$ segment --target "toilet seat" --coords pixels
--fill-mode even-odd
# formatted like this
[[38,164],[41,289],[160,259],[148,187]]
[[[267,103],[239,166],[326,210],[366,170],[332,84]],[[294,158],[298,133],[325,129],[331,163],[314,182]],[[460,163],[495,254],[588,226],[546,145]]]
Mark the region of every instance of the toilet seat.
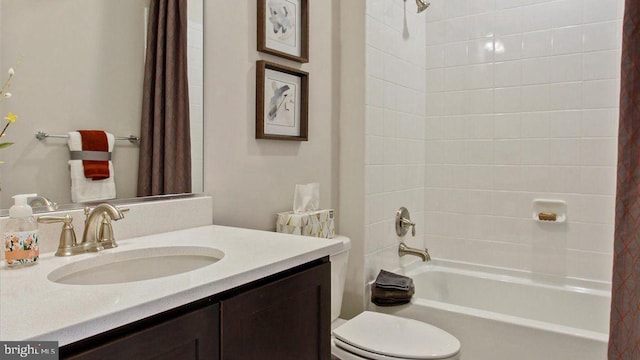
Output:
[[436,327],[419,321],[376,312],[365,311],[342,325],[333,330],[334,342],[336,346],[346,351],[368,359],[383,360],[394,360],[407,359],[416,360],[439,359],[448,359],[458,354],[460,350],[460,343],[455,337],[443,330]]

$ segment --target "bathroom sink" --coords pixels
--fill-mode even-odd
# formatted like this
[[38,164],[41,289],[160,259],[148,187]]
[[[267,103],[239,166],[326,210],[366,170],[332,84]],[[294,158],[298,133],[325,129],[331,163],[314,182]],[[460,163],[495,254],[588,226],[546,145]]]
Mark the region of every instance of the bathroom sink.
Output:
[[216,263],[224,257],[224,253],[220,250],[206,247],[188,246],[176,246],[172,247],[158,247],[115,252],[102,252],[91,258],[77,261],[60,267],[49,273],[47,278],[51,281],[62,284],[75,285],[95,285],[123,283],[155,279],[193,271]]

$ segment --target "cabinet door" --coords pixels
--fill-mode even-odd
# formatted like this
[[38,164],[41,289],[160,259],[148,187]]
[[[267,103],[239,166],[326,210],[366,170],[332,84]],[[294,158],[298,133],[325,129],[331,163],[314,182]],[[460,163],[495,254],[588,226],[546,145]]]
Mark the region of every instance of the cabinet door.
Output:
[[151,327],[141,330],[72,356],[68,359],[96,360],[113,359],[162,359],[171,360],[204,359],[219,359],[219,303],[186,314]]
[[272,359],[285,360],[297,360],[330,359],[330,263],[326,262],[320,265],[248,291],[221,302],[221,359],[226,360],[268,360]]

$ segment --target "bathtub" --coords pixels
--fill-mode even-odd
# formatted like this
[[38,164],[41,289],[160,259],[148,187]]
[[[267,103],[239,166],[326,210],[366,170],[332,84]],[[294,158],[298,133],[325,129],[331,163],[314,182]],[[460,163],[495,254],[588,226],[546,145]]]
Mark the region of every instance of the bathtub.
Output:
[[404,269],[404,273],[414,279],[416,292],[410,304],[393,307],[378,307],[371,304],[373,310],[424,321],[448,331],[462,342],[462,360],[602,360],[607,358],[607,350],[610,302],[610,284],[573,279],[563,279],[541,276],[534,278],[530,273],[435,260],[428,264],[415,263]]

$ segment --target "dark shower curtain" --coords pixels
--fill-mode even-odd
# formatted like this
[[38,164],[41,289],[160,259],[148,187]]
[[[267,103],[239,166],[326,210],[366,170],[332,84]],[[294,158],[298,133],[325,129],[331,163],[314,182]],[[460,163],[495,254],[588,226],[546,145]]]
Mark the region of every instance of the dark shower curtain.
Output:
[[634,360],[640,359],[640,2],[636,0],[626,0],[623,34],[619,137],[614,256],[612,299],[609,346],[609,359]]
[[191,159],[187,57],[187,0],[151,0],[149,14],[141,125],[141,138],[138,177],[138,196],[182,193],[191,192]]

